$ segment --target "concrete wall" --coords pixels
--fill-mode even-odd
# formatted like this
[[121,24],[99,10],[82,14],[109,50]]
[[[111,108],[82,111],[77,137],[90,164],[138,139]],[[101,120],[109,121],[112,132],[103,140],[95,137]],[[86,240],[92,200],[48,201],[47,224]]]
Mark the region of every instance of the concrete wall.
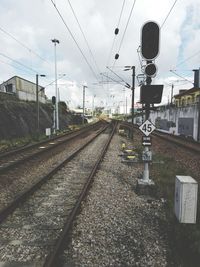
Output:
[[[195,104],[190,106],[182,107],[173,107],[165,106],[167,107],[162,107],[162,110],[152,111],[150,113],[150,120],[154,123],[157,128],[174,134],[179,135],[181,134],[187,136],[192,136],[197,142],[198,138],[198,128],[200,125],[198,126],[199,106],[198,102]],[[141,123],[142,119],[140,116],[137,120],[137,123]]]

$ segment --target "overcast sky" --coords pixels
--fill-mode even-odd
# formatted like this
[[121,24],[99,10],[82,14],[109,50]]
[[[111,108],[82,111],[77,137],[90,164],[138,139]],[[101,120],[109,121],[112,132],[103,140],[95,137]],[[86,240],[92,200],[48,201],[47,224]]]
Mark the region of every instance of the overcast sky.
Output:
[[[193,74],[192,69],[200,68],[200,0],[124,0],[53,0],[1,0],[0,11],[0,34],[1,38],[0,47],[0,83],[16,75],[35,82],[35,74],[46,74],[45,78],[39,77],[39,84],[45,86],[52,82],[55,78],[54,46],[50,39],[56,38],[61,42],[56,46],[57,56],[57,72],[59,76],[58,85],[61,100],[68,102],[71,108],[82,104],[82,86],[87,84],[86,93],[86,107],[91,107],[93,98],[96,105],[117,105],[127,97],[129,105],[131,100],[131,90],[119,84],[115,84],[113,80],[119,81],[123,84],[119,77],[131,84],[131,71],[124,72],[124,66],[136,66],[136,75],[141,74],[140,57],[137,51],[140,44],[141,30],[144,23],[150,20],[157,22],[160,26],[160,52],[155,61],[158,69],[157,76],[153,79],[155,84],[164,84],[164,91],[162,103],[166,103],[170,97],[172,82],[174,86],[174,94],[180,89],[192,88]],[[46,87],[46,94],[50,99],[55,93],[55,84]],[[136,78],[135,102],[139,101],[139,89]],[[175,69],[177,74],[186,78],[189,82],[169,71]],[[114,31],[118,25],[119,34],[115,36]],[[119,59],[115,61],[114,57],[119,51]],[[111,68],[118,76],[109,71],[107,67]],[[127,22],[132,8],[132,13],[127,26]],[[75,17],[74,12],[81,28],[81,32]],[[173,5],[173,9],[169,12]]]

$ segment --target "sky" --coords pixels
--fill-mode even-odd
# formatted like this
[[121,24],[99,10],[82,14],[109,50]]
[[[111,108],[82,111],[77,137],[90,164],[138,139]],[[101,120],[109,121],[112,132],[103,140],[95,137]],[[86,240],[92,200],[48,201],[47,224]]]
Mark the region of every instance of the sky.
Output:
[[[0,83],[16,75],[34,82],[37,74],[47,76],[39,78],[39,84],[45,87],[45,93],[49,99],[55,94],[55,74],[55,46],[51,40],[55,38],[60,42],[56,45],[57,81],[60,99],[68,104],[71,109],[82,105],[83,86],[87,86],[85,93],[86,107],[90,108],[94,103],[94,106],[115,107],[119,105],[125,105],[126,99],[129,107],[131,103],[131,90],[124,86],[125,82],[132,84],[132,70],[124,71],[124,66],[135,66],[137,76],[143,73],[141,66],[146,65],[145,61],[141,59],[141,55],[138,49],[141,44],[141,30],[144,24],[149,21],[155,21],[160,27],[160,38],[159,53],[155,61],[157,68],[157,75],[153,80],[153,84],[163,84],[164,88],[162,100],[162,105],[171,100],[171,88],[174,83],[174,94],[178,93],[180,89],[187,89],[192,88],[193,76],[192,70],[200,68],[200,0],[110,0],[33,0],[1,0],[0,9],[0,35],[1,39],[0,46]],[[135,82],[135,103],[139,101],[140,95],[140,88],[136,77]],[[120,29],[118,35],[113,34],[116,28]],[[119,58],[115,60],[115,53],[119,53]]]

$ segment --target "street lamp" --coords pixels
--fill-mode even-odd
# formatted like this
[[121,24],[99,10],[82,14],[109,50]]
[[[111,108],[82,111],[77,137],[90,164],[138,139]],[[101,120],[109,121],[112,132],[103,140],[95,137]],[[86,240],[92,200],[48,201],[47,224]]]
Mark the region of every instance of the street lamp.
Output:
[[38,79],[39,75],[41,77],[46,77],[46,75],[42,74],[41,75],[37,74],[36,75],[36,104],[37,110],[36,108],[37,112],[37,132],[38,134],[40,130],[39,115],[39,92],[42,90],[39,90]]
[[[131,114],[132,114],[131,118],[133,119],[131,119],[132,127],[131,138],[133,138],[133,133],[134,117],[134,99],[135,83],[135,66],[125,66],[124,72],[125,71],[127,71],[132,69],[132,88],[131,86],[132,94],[132,101],[130,102],[132,102],[131,106],[132,104]],[[127,85],[126,87],[128,87]]]
[[55,107],[56,115],[56,126],[55,124],[56,130],[59,130],[59,121],[58,106],[58,95],[57,80],[57,66],[56,51],[56,44],[59,44],[60,43],[59,40],[58,40],[54,38],[54,39],[51,40],[54,44],[55,61],[55,87],[56,103]]

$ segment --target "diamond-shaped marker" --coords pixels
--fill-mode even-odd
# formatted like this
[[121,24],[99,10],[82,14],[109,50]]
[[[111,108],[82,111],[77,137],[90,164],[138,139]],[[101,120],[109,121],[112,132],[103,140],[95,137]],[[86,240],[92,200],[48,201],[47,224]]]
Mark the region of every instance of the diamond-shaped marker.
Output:
[[149,136],[156,128],[153,123],[148,120],[147,120],[138,128],[145,134],[143,135]]

